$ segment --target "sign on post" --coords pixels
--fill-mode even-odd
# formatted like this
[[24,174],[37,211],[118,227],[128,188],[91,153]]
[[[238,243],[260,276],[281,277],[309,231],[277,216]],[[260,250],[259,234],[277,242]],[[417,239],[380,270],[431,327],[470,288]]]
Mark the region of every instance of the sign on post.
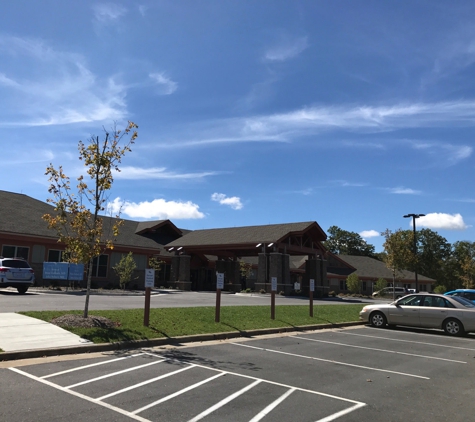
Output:
[[314,279],[310,279],[309,282],[309,313],[310,317],[313,317],[313,293],[315,289],[315,281]]
[[220,321],[220,309],[221,295],[221,291],[224,287],[224,278],[225,274],[223,273],[216,273],[217,280],[216,289],[216,297],[215,318],[215,322],[219,323]]
[[151,288],[155,287],[154,286],[155,278],[155,269],[146,269],[145,272],[145,297],[144,320],[144,326],[148,327],[149,326],[150,304]]
[[217,273],[217,289],[224,289],[224,273]]
[[271,277],[271,319],[274,320],[275,318],[275,296],[277,289],[277,277]]
[[152,288],[154,287],[155,279],[155,269],[146,269],[145,272],[145,288]]

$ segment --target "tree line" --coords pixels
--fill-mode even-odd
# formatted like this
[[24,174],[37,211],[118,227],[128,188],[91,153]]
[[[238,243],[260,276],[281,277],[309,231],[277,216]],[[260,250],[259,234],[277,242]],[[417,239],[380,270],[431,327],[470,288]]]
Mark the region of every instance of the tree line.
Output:
[[417,271],[417,273],[436,280],[437,290],[452,290],[458,288],[475,288],[475,242],[465,241],[458,241],[451,244],[442,236],[435,231],[427,228],[421,229],[416,232],[416,254],[414,254],[414,234],[412,230],[405,230],[399,229],[395,231],[387,230],[381,233],[385,239],[383,252],[375,252],[375,247],[367,242],[357,233],[344,230],[336,226],[331,226],[328,230],[328,237],[324,245],[330,252],[341,255],[349,255],[368,256],[385,262],[397,277],[399,270]]

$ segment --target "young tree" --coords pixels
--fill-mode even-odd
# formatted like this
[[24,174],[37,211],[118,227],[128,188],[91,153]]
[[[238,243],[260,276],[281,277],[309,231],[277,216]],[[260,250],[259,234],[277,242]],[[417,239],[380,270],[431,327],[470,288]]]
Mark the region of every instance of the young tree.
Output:
[[137,266],[133,257],[133,253],[130,252],[126,255],[122,255],[121,259],[116,266],[113,267],[114,271],[115,271],[119,278],[119,282],[121,289],[125,289],[126,284],[133,280],[133,273]]
[[98,258],[104,250],[113,248],[113,241],[118,234],[121,222],[118,218],[110,219],[109,234],[104,231],[104,218],[99,215],[105,211],[109,192],[114,181],[113,172],[120,171],[119,166],[124,155],[131,151],[131,147],[138,135],[136,130],[139,126],[129,121],[125,131],[118,130],[115,123],[111,134],[104,129],[105,134],[102,140],[97,136],[91,136],[88,146],[81,141],[78,142],[79,158],[87,168],[87,174],[86,179],[90,179],[90,186],[86,183],[84,175],[78,176],[77,193],[73,193],[70,183],[70,179],[63,171],[62,165],[57,170],[51,163],[45,173],[49,178],[50,186],[48,190],[53,197],[47,201],[54,205],[55,214],[47,214],[43,216],[49,227],[57,232],[59,242],[65,244],[65,251],[69,258],[70,262],[88,264],[86,297],[83,317],[87,319],[94,258]]
[[360,290],[360,280],[358,276],[355,272],[354,272],[347,276],[346,282],[348,290],[352,293],[358,293]]
[[375,283],[374,287],[374,291],[376,292],[381,290],[387,287],[387,281],[383,278],[379,278]]

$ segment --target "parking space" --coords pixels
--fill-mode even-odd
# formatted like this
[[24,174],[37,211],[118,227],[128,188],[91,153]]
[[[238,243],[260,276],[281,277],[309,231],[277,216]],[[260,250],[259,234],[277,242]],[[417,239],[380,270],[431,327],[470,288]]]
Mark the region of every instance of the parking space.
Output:
[[[208,344],[146,350],[120,355],[106,355],[90,359],[81,359],[4,369],[19,382],[29,382],[29,388],[41,387],[47,396],[60,395],[62,407],[69,400],[83,401],[88,409],[96,408],[121,418],[143,421],[288,421],[344,421],[377,420],[400,421],[415,420],[446,421],[469,420],[475,409],[472,396],[472,378],[475,362],[475,339],[471,337],[452,338],[433,332],[402,329],[388,330],[360,327],[349,329],[329,330],[219,342]],[[77,419],[70,417],[70,421],[83,420],[78,413]]]

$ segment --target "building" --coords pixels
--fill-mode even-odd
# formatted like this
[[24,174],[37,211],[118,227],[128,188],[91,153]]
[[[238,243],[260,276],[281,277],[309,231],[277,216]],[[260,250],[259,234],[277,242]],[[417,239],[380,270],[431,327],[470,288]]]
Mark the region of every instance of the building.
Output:
[[[113,269],[123,255],[132,252],[137,266],[134,279],[127,288],[143,288],[145,271],[152,256],[164,262],[156,277],[156,286],[174,287],[186,290],[216,290],[216,272],[225,273],[225,290],[238,291],[247,287],[257,290],[270,291],[272,278],[277,278],[277,291],[288,294],[296,289],[295,283],[300,283],[298,289],[306,293],[311,279],[315,279],[316,295],[324,295],[331,291],[345,291],[344,281],[349,273],[356,271],[363,283],[364,291],[370,291],[371,282],[381,277],[391,281],[393,277],[381,262],[364,257],[336,256],[326,251],[322,243],[327,235],[315,221],[255,226],[211,229],[191,231],[179,228],[169,220],[145,221],[124,220],[112,250],[107,250],[93,262],[92,275],[92,287],[112,288],[118,286],[118,278]],[[51,205],[22,194],[0,191],[0,243],[2,256],[21,257],[28,260],[35,272],[38,285],[48,285],[57,281],[43,279],[43,262],[62,262],[64,246],[58,243],[56,232],[48,228],[42,217],[46,214],[54,214],[54,209]],[[116,220],[111,217],[103,217],[105,231]],[[250,271],[244,276],[241,263],[249,264]],[[408,285],[413,283],[409,273],[402,281]],[[431,280],[420,276],[421,290],[425,279],[428,285]]]

